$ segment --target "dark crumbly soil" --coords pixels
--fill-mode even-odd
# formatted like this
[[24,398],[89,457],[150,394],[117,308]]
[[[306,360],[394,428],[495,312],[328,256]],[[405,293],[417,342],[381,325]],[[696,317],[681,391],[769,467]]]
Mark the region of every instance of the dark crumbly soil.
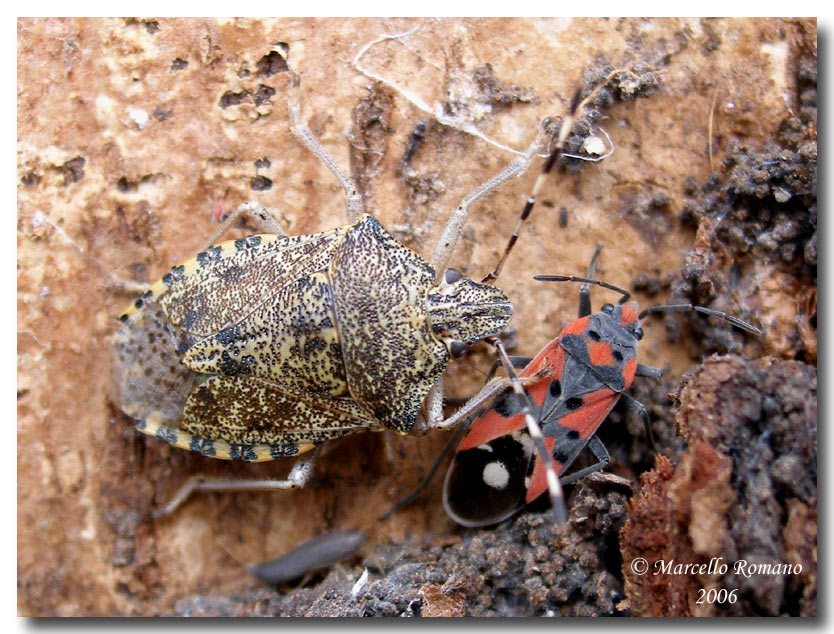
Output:
[[529,616],[546,614],[564,616],[593,616],[619,614],[618,604],[624,599],[616,534],[624,521],[628,487],[603,477],[591,478],[576,486],[571,498],[572,514],[570,528],[556,528],[546,514],[525,513],[492,530],[462,531],[416,544],[378,544],[362,563],[369,568],[369,581],[352,597],[351,589],[363,570],[361,565],[332,570],[316,587],[297,589],[284,594],[265,588],[232,597],[199,596],[176,603],[176,614],[198,616],[273,615],[302,616]]

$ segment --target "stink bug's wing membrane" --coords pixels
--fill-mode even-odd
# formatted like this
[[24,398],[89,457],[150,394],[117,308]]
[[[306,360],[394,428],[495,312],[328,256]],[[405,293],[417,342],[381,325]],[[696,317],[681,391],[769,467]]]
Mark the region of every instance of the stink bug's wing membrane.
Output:
[[115,361],[113,368],[113,377],[118,390],[122,410],[133,418],[144,419],[151,417],[163,424],[172,424],[179,420],[183,405],[191,391],[197,384],[198,376],[180,363],[180,350],[191,344],[194,340],[175,331],[165,317],[160,306],[154,303],[144,306],[143,310],[134,313],[132,323],[123,326],[114,337]]
[[[185,434],[201,439],[217,439],[213,447],[217,453],[214,457],[224,458],[225,444],[250,446],[259,460],[273,459],[278,454],[291,455],[312,449],[315,445],[330,439],[341,437],[360,429],[383,429],[372,413],[352,399],[297,393],[259,378],[239,375],[235,376],[215,376],[202,383],[191,393],[184,407],[181,428]],[[186,444],[183,439],[179,439],[178,446]]]
[[306,236],[259,235],[239,240],[228,241],[212,247],[173,270],[163,281],[168,280],[158,295],[158,299],[171,323],[196,337],[208,336],[237,323],[286,285],[306,275],[327,269],[335,251],[349,227],[342,227],[325,232]]

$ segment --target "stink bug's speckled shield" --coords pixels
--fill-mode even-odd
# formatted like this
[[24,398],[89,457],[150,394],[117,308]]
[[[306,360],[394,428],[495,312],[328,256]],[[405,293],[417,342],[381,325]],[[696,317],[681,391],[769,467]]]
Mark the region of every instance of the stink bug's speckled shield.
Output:
[[426,261],[394,240],[376,220],[364,214],[355,224],[308,236],[258,235],[213,246],[172,270],[144,294],[121,318],[124,323],[115,338],[117,382],[123,411],[140,420],[139,429],[177,446],[218,458],[263,461],[304,452],[324,441],[359,431],[392,429],[405,433],[413,427],[425,398],[448,362],[450,341],[470,343],[502,331],[512,314],[511,304],[499,289],[463,278],[435,283],[435,271]]

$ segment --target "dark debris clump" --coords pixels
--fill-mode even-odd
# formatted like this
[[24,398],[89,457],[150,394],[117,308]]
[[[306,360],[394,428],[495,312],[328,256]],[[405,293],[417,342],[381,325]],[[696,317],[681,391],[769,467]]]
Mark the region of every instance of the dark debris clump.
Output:
[[[619,102],[632,102],[638,97],[649,97],[660,87],[660,80],[656,72],[646,65],[632,65],[627,68],[619,69],[603,61],[584,72],[583,79],[584,88],[580,96],[583,102],[587,100],[574,123],[571,134],[566,141],[565,152],[569,154],[586,155],[592,158],[597,156],[588,153],[586,143],[591,136],[596,135],[597,125],[606,118],[605,112]],[[581,170],[588,161],[565,156],[560,158],[559,166],[572,174]],[[546,123],[547,131],[555,137],[558,133],[561,125],[561,118]]]
[[[683,281],[674,289],[673,300],[704,304],[712,300],[719,292],[746,286],[755,288],[757,279],[778,270],[798,288],[816,287],[817,265],[817,78],[815,57],[807,56],[798,61],[796,75],[796,113],[783,121],[774,139],[757,148],[732,137],[728,142],[721,167],[700,185],[690,178],[685,190],[686,199],[680,213],[681,219],[699,226],[700,244],[688,255],[683,268]],[[723,261],[722,271],[713,265],[716,260]],[[815,358],[815,351],[809,351],[804,358]]]

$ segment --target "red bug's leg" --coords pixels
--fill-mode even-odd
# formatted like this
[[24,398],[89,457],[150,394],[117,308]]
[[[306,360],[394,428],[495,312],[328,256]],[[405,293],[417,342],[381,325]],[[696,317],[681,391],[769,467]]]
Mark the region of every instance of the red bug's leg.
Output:
[[[414,490],[394,504],[379,520],[384,520],[400,509],[408,505],[425,490],[431,481],[445,458],[452,449],[456,447],[462,437],[476,417],[471,415],[467,420],[457,426],[452,435],[443,448],[435,462],[427,474]],[[528,357],[521,357],[514,356],[508,357],[513,368],[524,368],[532,359]],[[494,379],[495,370],[503,364],[498,359],[493,365],[487,379],[487,385]],[[507,387],[502,380],[493,384],[500,391]],[[465,407],[466,414],[472,412],[472,407]],[[490,399],[498,392],[490,391]],[[445,404],[449,404],[450,399],[446,399]],[[458,417],[456,413],[453,417],[456,421]],[[466,401],[468,405],[472,398]],[[462,407],[460,411],[465,411]]]
[[563,486],[576,481],[590,474],[603,469],[607,466],[610,461],[610,456],[606,448],[595,434],[589,439],[588,446],[598,461],[598,462],[560,479],[560,481]]
[[658,379],[662,377],[663,371],[658,368],[653,367],[638,363],[636,369],[635,375],[638,376],[651,378]]
[[422,493],[426,489],[446,457],[453,448],[456,447],[462,437],[476,417],[474,415],[456,427],[453,433],[443,448],[427,474],[414,490],[394,504],[386,513],[379,517],[379,521],[385,520],[402,508],[408,505]]
[[644,405],[626,393],[622,393],[622,396],[625,397],[628,402],[636,411],[642,417],[647,436],[651,449],[656,452],[657,451],[653,433],[651,427],[649,415]]

